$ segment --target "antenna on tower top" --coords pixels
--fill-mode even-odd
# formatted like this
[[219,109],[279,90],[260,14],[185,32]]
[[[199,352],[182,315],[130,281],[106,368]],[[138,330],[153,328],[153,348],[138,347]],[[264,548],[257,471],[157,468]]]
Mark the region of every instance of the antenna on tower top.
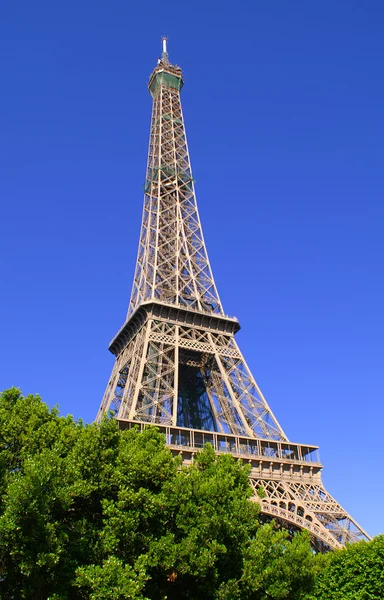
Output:
[[162,46],[163,50],[162,55],[162,60],[164,63],[168,63],[167,43],[168,38],[165,36],[163,36],[162,39]]

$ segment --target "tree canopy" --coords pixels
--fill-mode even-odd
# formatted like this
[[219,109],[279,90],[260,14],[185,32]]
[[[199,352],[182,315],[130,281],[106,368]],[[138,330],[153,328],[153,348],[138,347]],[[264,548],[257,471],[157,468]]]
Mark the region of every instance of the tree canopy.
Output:
[[[114,419],[105,419],[100,425],[75,422],[72,417],[60,417],[57,409],[49,409],[38,396],[22,396],[19,390],[11,389],[0,395],[0,595],[3,600],[20,599],[47,600],[184,600],[226,600],[309,599],[313,585],[317,586],[316,598],[372,598],[381,596],[321,596],[329,580],[335,582],[342,574],[346,564],[350,572],[363,555],[365,568],[376,577],[375,556],[383,556],[383,543],[360,545],[325,558],[314,558],[306,532],[292,537],[273,523],[260,524],[258,504],[250,501],[251,491],[248,480],[248,468],[228,455],[216,456],[210,445],[197,455],[192,465],[183,468],[180,458],[172,456],[157,428],[121,431]],[[382,577],[372,593],[384,588]]]
[[347,546],[346,549],[333,552],[326,555],[315,557],[315,583],[312,593],[308,596],[308,600],[376,600],[384,598],[384,535],[375,537],[370,543],[364,541]]

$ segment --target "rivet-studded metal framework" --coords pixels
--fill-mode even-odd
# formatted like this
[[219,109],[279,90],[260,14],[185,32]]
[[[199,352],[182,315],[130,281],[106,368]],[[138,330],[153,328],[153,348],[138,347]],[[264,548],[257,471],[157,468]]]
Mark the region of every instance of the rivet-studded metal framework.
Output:
[[97,418],[112,410],[122,427],[156,423],[164,432],[173,452],[181,452],[187,463],[204,442],[211,442],[217,452],[231,452],[253,465],[250,480],[263,514],[282,521],[288,526],[308,529],[316,546],[323,550],[332,549],[368,536],[325,490],[321,481],[321,470],[316,447],[290,443],[260,391],[233,337],[240,327],[237,320],[224,314],[207,255],[197,207],[180,98],[183,81],[181,69],[169,63],[165,39],[163,39],[163,54],[150,78],[148,87],[153,98],[153,106],[141,233],[134,280],[126,322],[111,343],[110,348],[116,360]]

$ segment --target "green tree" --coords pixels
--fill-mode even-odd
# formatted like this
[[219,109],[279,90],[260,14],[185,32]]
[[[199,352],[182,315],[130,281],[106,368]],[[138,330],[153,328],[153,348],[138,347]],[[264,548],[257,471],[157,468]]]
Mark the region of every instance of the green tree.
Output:
[[384,536],[380,535],[369,542],[364,541],[348,546],[344,549],[335,551],[326,555],[316,557],[316,575],[314,588],[311,594],[307,596],[307,600],[376,600],[384,598]]
[[120,431],[115,420],[106,418],[100,425],[86,425],[69,417],[60,417],[56,409],[50,410],[37,395],[24,397],[13,388],[0,395],[0,595],[2,599],[65,600],[170,600],[179,599],[236,600],[299,599],[311,588],[314,561],[307,536],[302,534],[290,540],[287,533],[271,524],[260,525],[258,504],[250,501],[251,491],[248,480],[248,468],[228,455],[217,456],[209,445],[196,456],[193,465],[184,468],[165,445],[164,437],[155,429]]

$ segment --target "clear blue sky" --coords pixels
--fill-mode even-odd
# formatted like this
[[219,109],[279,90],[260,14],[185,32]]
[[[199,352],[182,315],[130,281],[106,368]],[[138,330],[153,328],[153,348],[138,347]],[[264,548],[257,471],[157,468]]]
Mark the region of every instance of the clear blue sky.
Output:
[[15,384],[26,393],[39,393],[49,405],[59,404],[62,413],[93,420],[114,362],[106,346],[124,321],[131,287],[140,226],[151,104],[146,82],[161,50],[160,35],[168,34],[170,59],[184,69],[185,82],[182,97],[199,206],[213,270],[226,312],[238,317],[243,327],[237,338],[250,367],[283,428],[292,441],[320,444],[325,486],[372,535],[384,531],[383,503],[384,293],[383,272],[384,2],[359,0],[211,2],[95,1],[3,0],[0,15],[1,79],[0,113],[1,283],[0,306],[0,390]]

